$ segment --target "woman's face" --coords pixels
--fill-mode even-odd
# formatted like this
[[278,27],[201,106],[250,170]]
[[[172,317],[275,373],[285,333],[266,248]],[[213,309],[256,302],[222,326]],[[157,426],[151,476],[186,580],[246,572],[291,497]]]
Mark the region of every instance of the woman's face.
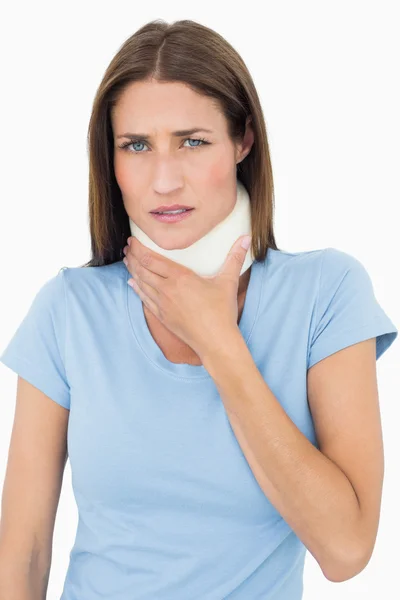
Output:
[[[135,82],[125,89],[111,114],[114,143],[114,169],[127,215],[158,245],[167,250],[185,248],[197,241],[220,222],[232,211],[236,201],[236,166],[250,151],[254,138],[250,125],[246,126],[246,133],[241,144],[234,145],[228,136],[227,125],[224,115],[215,107],[211,98],[198,94],[183,83],[161,83],[153,80]],[[187,218],[175,223],[166,223],[158,221],[149,213],[159,205],[180,204],[195,208]],[[177,130],[197,130],[185,135],[173,135]]]

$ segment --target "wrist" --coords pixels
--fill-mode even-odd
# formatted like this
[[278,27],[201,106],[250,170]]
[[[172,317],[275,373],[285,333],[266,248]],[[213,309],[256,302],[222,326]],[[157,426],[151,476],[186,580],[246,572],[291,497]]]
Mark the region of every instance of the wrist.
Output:
[[238,325],[229,330],[214,336],[207,343],[204,347],[198,354],[205,368],[207,368],[219,360],[229,360],[233,358],[243,351],[243,347],[247,347]]

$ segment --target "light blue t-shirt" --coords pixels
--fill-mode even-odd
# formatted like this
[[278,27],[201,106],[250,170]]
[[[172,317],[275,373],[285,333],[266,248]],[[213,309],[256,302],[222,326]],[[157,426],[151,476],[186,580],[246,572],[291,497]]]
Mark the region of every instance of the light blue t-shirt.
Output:
[[[204,366],[171,363],[164,355],[148,329],[140,298],[126,283],[131,276],[122,261],[107,266],[64,268],[40,288],[27,313],[1,357],[0,361],[69,410],[68,448],[74,494],[80,515],[61,600],[299,600],[303,593],[303,573],[306,548],[259,487],[236,438],[213,380]],[[265,261],[254,262],[239,328],[264,379],[295,425],[318,448],[307,400],[306,377],[308,368],[338,350],[375,336],[377,360],[397,338],[398,330],[376,300],[370,277],[359,259],[334,247],[295,253],[269,249]]]

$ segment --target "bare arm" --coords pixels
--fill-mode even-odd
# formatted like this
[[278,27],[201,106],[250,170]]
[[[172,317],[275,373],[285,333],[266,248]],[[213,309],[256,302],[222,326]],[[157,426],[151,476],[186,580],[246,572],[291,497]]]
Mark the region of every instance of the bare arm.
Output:
[[53,533],[65,466],[67,458],[67,431],[69,410],[62,407],[24,379],[18,377],[16,405],[5,478],[2,495],[0,529],[0,597],[9,600],[45,600],[51,563]]
[[383,473],[382,434],[380,427],[376,374],[376,350],[374,338],[347,347],[314,365],[308,372],[308,394],[315,427],[321,450],[317,449],[293,423],[261,375],[241,335],[234,332],[225,347],[202,357],[203,363],[212,376],[219,391],[237,439],[252,470],[264,493],[318,562],[327,579],[338,582],[349,579],[364,569],[372,553],[378,525]]

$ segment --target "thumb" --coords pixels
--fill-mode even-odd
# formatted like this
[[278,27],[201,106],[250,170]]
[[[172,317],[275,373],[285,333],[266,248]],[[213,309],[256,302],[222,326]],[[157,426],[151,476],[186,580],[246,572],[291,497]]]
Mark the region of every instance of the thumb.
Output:
[[239,280],[240,273],[248,250],[250,246],[251,242],[251,238],[248,234],[240,237],[234,244],[228,254],[225,262],[220,273],[222,275],[227,275],[231,278]]

